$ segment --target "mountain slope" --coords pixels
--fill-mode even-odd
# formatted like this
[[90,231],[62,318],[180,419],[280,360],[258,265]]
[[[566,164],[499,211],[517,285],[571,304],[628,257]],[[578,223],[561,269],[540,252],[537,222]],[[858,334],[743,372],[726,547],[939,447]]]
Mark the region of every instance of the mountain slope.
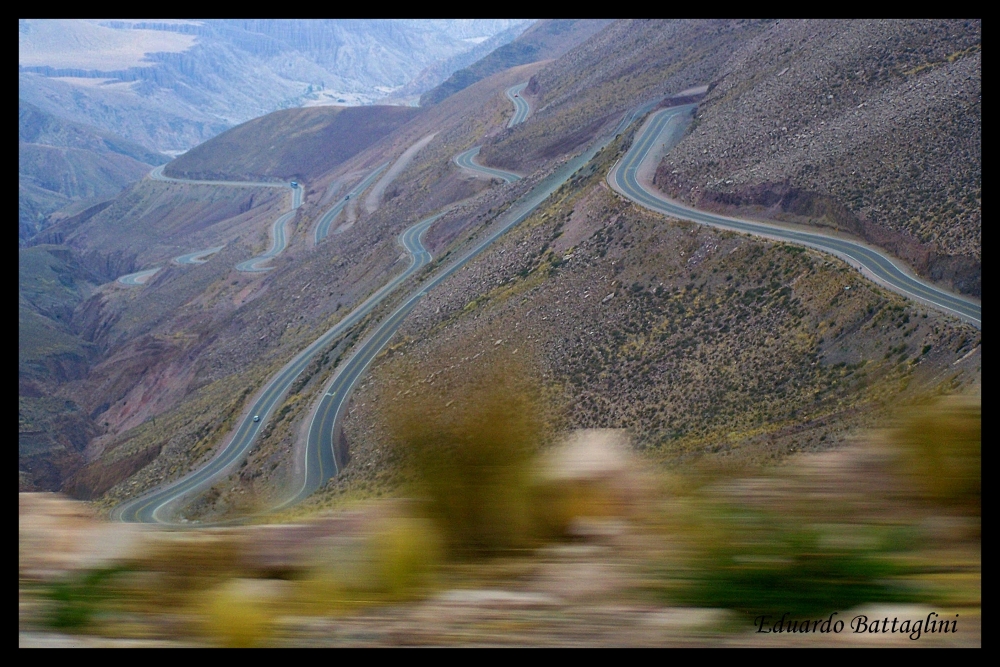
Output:
[[601,19],[547,19],[538,22],[514,40],[497,48],[481,59],[466,67],[455,72],[446,80],[420,97],[420,106],[433,105],[476,82],[503,70],[520,65],[555,58],[586,40],[609,24],[611,20]]
[[264,179],[289,180],[296,178],[308,180],[328,172],[419,114],[419,110],[407,107],[367,106],[363,107],[317,107],[279,111],[238,126],[189,151],[168,165],[164,174],[173,177],[195,179],[244,180]]
[[641,103],[711,82],[726,61],[733,46],[766,29],[767,22],[742,20],[714,20],[702,21],[668,20],[644,21],[629,20],[616,22],[539,71],[521,94],[530,101],[534,110],[529,121],[485,142],[480,157],[481,163],[506,169],[529,171],[553,158],[575,152],[605,127],[614,127],[625,111]]
[[844,230],[892,251],[924,275],[969,294],[981,294],[981,129],[981,25],[980,21],[780,21],[735,48],[699,109],[697,130],[663,161],[655,180],[667,193],[698,206],[817,224]]
[[73,322],[74,312],[103,280],[83,265],[68,249],[55,246],[37,246],[19,249],[19,470],[22,474],[22,490],[59,489],[68,473],[81,464],[81,452],[98,430],[76,402],[59,395],[59,388],[86,375],[88,365],[98,356],[95,347],[80,336]]
[[[740,67],[736,55],[775,28],[773,21],[616,21],[560,58],[501,71],[427,108],[340,162],[321,155],[334,146],[298,138],[313,116],[282,113],[261,121],[238,142],[209,142],[200,158],[214,169],[288,178],[295,163],[313,164],[304,202],[289,227],[289,246],[267,274],[245,275],[232,268],[266,246],[268,226],[287,208],[287,193],[143,180],[102,210],[65,228],[64,240],[83,255],[112,259],[112,250],[128,245],[127,263],[164,268],[142,289],[100,289],[74,317],[99,354],[85,378],[60,388],[107,431],[89,441],[86,461],[65,488],[108,504],[180,476],[216,451],[255,396],[284,364],[409,263],[396,238],[411,225],[450,206],[423,238],[441,266],[489,232],[498,217],[592,138],[619,123],[626,108],[714,83]],[[810,250],[672,220],[636,207],[609,189],[604,177],[632,142],[634,126],[578,171],[529,217],[426,295],[356,389],[342,428],[351,463],[311,503],[330,504],[342,493],[378,495],[391,490],[406,475],[388,455],[382,406],[428,383],[482,364],[502,365],[514,356],[535,369],[551,400],[557,427],[604,426],[628,429],[647,458],[672,465],[698,457],[721,457],[738,465],[777,461],[796,450],[829,448],[847,439],[853,428],[878,421],[892,403],[980,382],[982,336],[972,327],[883,290],[837,259]],[[418,286],[415,281],[318,354],[295,382],[242,466],[207,495],[200,509],[208,517],[266,499],[296,478],[295,455],[317,394],[354,345]],[[352,223],[314,244],[313,227],[337,194],[432,133],[433,137],[395,178],[372,213],[360,206]],[[482,143],[481,161],[513,165],[524,177],[506,185],[473,178],[457,167],[453,156]],[[533,112],[524,124],[507,129],[513,108],[503,91],[528,80]],[[178,253],[226,243],[205,265],[168,265]],[[717,157],[701,152],[696,166],[709,168]],[[346,112],[330,109],[328,119],[336,125]]]
[[154,166],[164,163],[169,159],[112,133],[93,127],[68,121],[43,111],[20,99],[19,107],[19,237],[23,242],[39,231],[47,215],[73,201],[108,199],[119,193],[126,185],[139,179]]

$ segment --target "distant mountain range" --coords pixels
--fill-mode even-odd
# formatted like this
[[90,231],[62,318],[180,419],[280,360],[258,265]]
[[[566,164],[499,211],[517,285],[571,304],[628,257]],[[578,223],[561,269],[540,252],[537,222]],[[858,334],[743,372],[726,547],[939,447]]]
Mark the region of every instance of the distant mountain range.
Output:
[[[328,20],[95,21],[85,20],[19,20],[19,96],[47,112],[114,131],[135,142],[160,151],[182,152],[230,127],[278,109],[319,104],[368,104],[386,96],[423,74],[423,91],[437,84],[469,61],[449,60],[475,50],[499,33],[512,40],[529,21],[516,19],[446,21],[442,20]],[[451,62],[452,69],[434,69],[437,64]]]

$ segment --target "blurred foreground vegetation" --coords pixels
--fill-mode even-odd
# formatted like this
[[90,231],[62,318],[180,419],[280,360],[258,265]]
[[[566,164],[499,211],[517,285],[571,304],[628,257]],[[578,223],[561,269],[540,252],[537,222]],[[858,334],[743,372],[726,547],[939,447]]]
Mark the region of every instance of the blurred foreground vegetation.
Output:
[[937,398],[903,410],[892,425],[840,450],[793,458],[784,465],[761,470],[732,469],[713,461],[670,471],[648,468],[632,453],[622,432],[591,429],[560,438],[550,433],[541,392],[522,369],[510,366],[467,378],[445,378],[404,407],[390,409],[400,464],[408,468],[407,498],[372,504],[309,538],[308,525],[298,533],[260,533],[267,527],[150,533],[136,557],[54,580],[25,581],[22,529],[22,583],[44,603],[39,624],[62,631],[110,635],[175,637],[228,646],[295,644],[302,618],[369,618],[377,609],[381,622],[410,608],[426,624],[446,623],[433,606],[462,589],[509,589],[523,596],[541,584],[553,553],[584,547],[625,574],[597,596],[572,598],[570,590],[604,585],[598,577],[564,583],[563,599],[589,605],[660,605],[689,615],[706,608],[730,610],[729,620],[706,637],[751,629],[753,616],[785,613],[812,618],[874,604],[923,603],[979,615],[981,532],[981,398],[973,395]]

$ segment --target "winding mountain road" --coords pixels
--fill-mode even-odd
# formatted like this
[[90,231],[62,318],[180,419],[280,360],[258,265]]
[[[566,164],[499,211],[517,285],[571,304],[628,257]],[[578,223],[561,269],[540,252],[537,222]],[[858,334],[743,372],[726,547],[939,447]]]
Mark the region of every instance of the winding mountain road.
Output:
[[[354,348],[351,354],[338,368],[313,410],[310,421],[306,445],[303,487],[278,508],[285,507],[301,501],[320,488],[331,477],[339,472],[336,451],[338,425],[349,403],[350,396],[355,386],[373,360],[385,347],[402,324],[406,317],[427,293],[466,265],[508,230],[522,221],[626,128],[640,114],[653,105],[655,101],[627,114],[613,132],[597,139],[588,150],[569,161],[512,204],[510,208],[493,223],[493,228],[460,256],[420,285],[414,288],[406,299],[389,315],[381,321],[362,343]],[[412,239],[420,246],[423,230]],[[459,157],[478,152],[477,148],[462,153]]]
[[645,160],[652,155],[660,155],[681,138],[684,127],[697,105],[685,105],[658,111],[651,115],[638,134],[628,152],[609,172],[608,181],[612,188],[641,206],[672,217],[729,230],[810,247],[837,256],[860,270],[864,276],[902,295],[961,318],[981,329],[981,304],[973,300],[944,290],[925,281],[878,250],[860,242],[815,232],[801,230],[779,225],[724,216],[698,210],[669,199],[640,182],[639,173]]
[[[275,509],[280,509],[297,503],[309,496],[339,470],[333,445],[336,421],[354,385],[412,307],[407,309],[398,309],[386,321],[395,322],[394,327],[383,324],[341,364],[329,386],[323,392],[319,402],[312,412],[302,466],[303,486],[294,494]],[[352,312],[338,327],[345,325],[338,333],[359,321],[403,282],[433,259],[431,253],[423,246],[422,237],[434,222],[448,211],[449,207],[410,227],[399,236],[398,241],[410,255],[408,267]]]
[[[409,256],[410,263],[406,268],[298,354],[279,371],[255,397],[228,441],[207,464],[175,481],[119,505],[112,513],[112,518],[126,522],[170,523],[188,499],[204,492],[239,465],[250,451],[256,438],[295,380],[318,353],[360,321],[408,278],[433,259],[422,243],[423,235],[435,221],[451,209],[452,205],[406,229],[397,239]],[[373,359],[393,335],[407,315],[426,292],[460,268],[509,228],[523,219],[590,157],[581,156],[544,181],[508,210],[505,221],[458,260],[410,296],[341,364],[313,411],[302,464],[302,487],[275,509],[286,507],[301,501],[339,471],[332,442],[338,416],[355,385]],[[386,165],[382,165],[357,186],[362,191]],[[274,227],[275,247],[282,230],[280,217]],[[255,263],[270,257],[265,255],[243,263],[252,271]],[[496,170],[508,183],[520,176]],[[328,231],[329,225],[342,206],[325,222]],[[473,169],[486,169],[474,164]]]
[[515,85],[505,91],[507,97],[515,105],[515,112],[507,126],[509,128],[521,123],[527,119],[530,109],[528,104],[521,95],[523,91],[527,86],[528,82]]
[[[205,491],[242,461],[252,447],[254,441],[295,380],[312,360],[315,355],[361,320],[401,283],[430,260],[431,256],[420,242],[420,237],[445,210],[410,227],[400,235],[398,241],[410,255],[409,266],[304,349],[282,368],[256,396],[249,409],[245,411],[231,438],[206,465],[176,481],[123,504],[114,510],[112,517],[121,521],[155,523],[170,523],[171,514],[186,499]],[[253,419],[254,415],[261,417],[256,423]]]
[[[656,99],[626,113],[614,131],[598,138],[585,152],[571,159],[517,200],[492,225],[490,230],[462,255],[418,285],[380,322],[337,368],[312,410],[300,471],[302,486],[275,509],[287,507],[305,499],[339,471],[335,445],[337,429],[356,383],[422,297],[486,249],[495,240],[526,217],[632,123],[657,105]],[[188,500],[208,489],[237,467],[251,450],[257,436],[281,402],[293,382],[317,354],[358,323],[412,275],[433,260],[421,241],[429,227],[450,209],[446,208],[406,229],[397,239],[409,256],[409,266],[294,357],[253,398],[229,440],[205,466],[173,482],[120,505],[112,514],[117,520],[169,523]],[[654,147],[663,148],[664,137],[678,139],[682,132],[677,129],[691,113],[692,105],[654,112],[638,134],[628,152],[609,172],[608,180],[613,189],[641,205],[673,217],[817,248],[860,266],[868,276],[906,294],[968,319],[979,326],[981,306],[943,291],[909,275],[882,254],[859,243],[825,235],[702,212],[671,201],[641,186],[637,174]],[[471,161],[479,147],[456,156],[455,161],[464,169],[489,170]],[[511,182],[519,176],[502,171],[504,181]]]
[[289,184],[284,182],[262,181],[225,181],[193,179],[184,179],[169,177],[163,174],[164,169],[166,165],[160,165],[149,172],[148,176],[153,180],[186,184],[218,186],[227,187],[255,187],[290,188]]
[[387,162],[377,167],[353,189],[343,197],[330,209],[323,214],[317,223],[314,234],[314,244],[319,244],[329,233],[330,227],[333,221],[345,207],[352,198],[357,199],[375,180],[379,175],[383,171],[391,164]]
[[[193,185],[203,185],[233,187],[253,187],[290,188],[292,192],[292,211],[279,217],[272,227],[272,244],[270,249],[262,255],[240,263],[234,268],[244,272],[264,272],[270,270],[274,267],[261,267],[257,265],[281,253],[286,248],[284,224],[294,217],[294,211],[302,205],[304,188],[300,187],[292,187],[287,183],[281,183],[258,181],[223,181],[188,179],[182,179],[165,176],[163,172],[165,165],[160,165],[152,170],[147,176],[152,180]],[[219,251],[224,246],[220,246],[178,256],[173,259],[175,263],[185,265],[206,263],[205,257]],[[159,271],[159,267],[119,277],[118,283],[130,286],[144,285],[149,277]]]
[[271,270],[275,267],[264,267],[260,265],[280,254],[287,247],[286,236],[286,224],[294,219],[296,210],[301,206],[304,188],[300,186],[292,188],[293,196],[292,210],[279,217],[272,226],[271,234],[272,242],[270,249],[263,254],[240,263],[235,266],[236,270],[243,272],[265,272]]
[[155,268],[149,269],[121,276],[117,280],[118,283],[129,286],[137,286],[144,285],[150,277],[160,271],[162,267],[157,267]]
[[478,176],[483,176],[491,178],[498,178],[502,180],[506,183],[510,183],[518,180],[522,177],[515,173],[493,168],[483,166],[473,161],[473,158],[479,154],[481,146],[477,146],[455,156],[453,160],[459,167],[473,172]]
[[270,249],[263,254],[240,263],[235,266],[236,270],[243,272],[264,272],[272,270],[275,267],[262,267],[261,264],[271,259],[281,253],[287,246],[285,225],[295,217],[295,211],[293,210],[280,216],[272,225],[271,235],[272,241]]
[[202,264],[208,261],[208,257],[222,250],[224,246],[217,246],[175,257],[173,261],[178,264]]

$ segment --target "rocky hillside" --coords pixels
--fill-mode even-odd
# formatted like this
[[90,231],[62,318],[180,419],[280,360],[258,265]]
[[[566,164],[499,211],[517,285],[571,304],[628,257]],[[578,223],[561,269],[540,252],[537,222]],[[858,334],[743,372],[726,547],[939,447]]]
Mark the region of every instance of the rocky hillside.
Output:
[[969,294],[981,294],[981,23],[977,21],[905,21],[784,21],[773,23],[746,40],[734,42],[698,111],[696,130],[663,160],[655,181],[667,193],[698,206],[839,228],[892,251],[924,275]]
[[91,202],[113,198],[127,185],[139,179],[154,166],[165,163],[168,158],[114,134],[94,127],[68,121],[43,111],[29,103],[19,100],[19,239],[23,242],[36,234],[45,224],[48,215],[72,202],[83,200]]
[[617,156],[609,150],[591,172],[499,242],[496,247],[423,300],[355,395],[345,431],[353,462],[327,491],[333,496],[390,488],[399,481],[385,446],[384,404],[468,366],[501,365],[527,358],[551,392],[557,425],[564,428],[625,428],[648,457],[674,465],[704,456],[718,456],[738,467],[770,462],[797,450],[823,450],[843,441],[856,427],[878,421],[886,405],[912,396],[977,383],[981,367],[980,334],[970,326],[913,304],[862,279],[857,272],[822,254],[665,219],[628,204],[609,190],[602,178]]
[[60,388],[86,376],[90,364],[98,356],[96,347],[84,338],[73,321],[75,311],[106,279],[80,261],[69,248],[42,245],[19,249],[19,464],[22,490],[59,488],[67,472],[81,465],[81,452],[98,430],[78,402],[60,394]]
[[552,159],[577,151],[601,130],[619,122],[625,111],[639,104],[711,82],[726,61],[733,46],[766,29],[765,22],[722,20],[698,21],[673,20],[629,21],[616,22],[539,71],[531,80],[523,95],[530,100],[534,110],[532,120],[486,141],[481,154],[482,163],[508,169],[530,171]]
[[[511,109],[502,92],[524,75],[518,70],[496,80],[483,81],[430,110],[395,108],[389,111],[413,116],[412,120],[330,171],[308,182],[307,199],[292,230],[289,249],[275,261],[276,271],[262,275],[233,272],[233,265],[266,249],[271,223],[288,207],[288,191],[220,188],[144,180],[99,212],[58,224],[49,233],[79,254],[115,265],[115,276],[157,264],[165,268],[142,289],[103,287],[73,313],[83,338],[97,349],[84,378],[65,383],[65,394],[76,397],[103,431],[89,443],[92,462],[51,488],[66,488],[83,497],[99,496],[144,468],[144,476],[180,474],[189,465],[192,452],[212,447],[241,408],[244,399],[319,330],[328,327],[400,267],[396,235],[420,216],[443,205],[473,196],[489,184],[458,172],[450,158],[482,132],[502,128]],[[356,212],[361,216],[348,232],[333,234],[320,246],[313,247],[312,226],[329,205],[328,197],[378,164],[392,159],[435,129],[441,133],[387,189],[376,213]],[[225,248],[202,266],[172,266],[171,258],[186,250],[226,244]],[[269,136],[277,145],[292,145],[305,126],[262,119],[258,126],[277,133]],[[317,166],[330,159],[320,141],[298,143],[299,157],[314,156]],[[330,114],[331,108],[277,112],[279,119],[295,113],[306,119]],[[499,201],[477,201],[483,215]],[[372,107],[343,110],[343,114],[379,110]],[[226,134],[206,144],[224,146]],[[159,439],[165,427],[172,434],[166,443]],[[465,208],[448,221],[462,220]]]

